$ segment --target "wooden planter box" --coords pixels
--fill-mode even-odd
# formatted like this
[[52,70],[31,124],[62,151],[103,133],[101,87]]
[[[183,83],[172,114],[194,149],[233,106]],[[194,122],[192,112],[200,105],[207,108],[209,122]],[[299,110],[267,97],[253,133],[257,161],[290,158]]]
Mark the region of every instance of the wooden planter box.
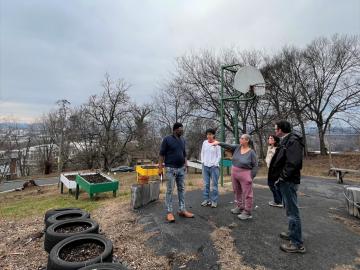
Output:
[[64,187],[64,186],[68,189],[70,193],[71,193],[73,189],[76,189],[76,182],[75,180],[71,180],[68,178],[70,175],[76,177],[76,175],[79,173],[70,172],[72,173],[65,173],[60,175],[60,191],[62,195]]
[[[116,190],[117,192],[119,186],[119,182],[116,180],[114,180],[102,173],[84,173],[86,174],[77,175],[76,178],[76,199],[78,199],[79,194],[79,190],[80,188],[87,192],[92,200],[93,196],[93,195],[99,193],[112,191],[113,192],[113,196],[116,197]],[[87,175],[97,175],[95,174],[99,174],[108,180],[109,180],[109,182],[97,183],[91,183],[84,179]]]

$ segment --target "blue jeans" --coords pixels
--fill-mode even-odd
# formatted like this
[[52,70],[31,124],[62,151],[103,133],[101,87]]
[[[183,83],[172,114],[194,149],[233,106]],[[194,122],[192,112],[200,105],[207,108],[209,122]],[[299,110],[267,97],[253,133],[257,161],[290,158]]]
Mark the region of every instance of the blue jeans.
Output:
[[298,247],[303,244],[302,235],[301,222],[299,210],[297,200],[297,191],[299,185],[289,182],[283,182],[283,181],[279,183],[279,188],[283,197],[283,199],[289,224],[288,223],[288,227],[289,237],[292,243]]
[[276,186],[274,181],[272,181],[268,180],[268,185],[273,195],[273,201],[277,204],[282,204],[282,196],[280,191],[278,187]]
[[[204,182],[204,189],[203,194],[204,200],[208,200],[209,202],[209,198],[212,202],[217,202],[218,198],[218,187],[219,171],[219,167],[217,166],[208,167],[203,165],[202,169],[202,173]],[[210,186],[211,178],[213,181],[213,190],[211,194],[210,190]]]
[[172,195],[175,183],[176,183],[179,203],[179,211],[185,211],[185,195],[184,197],[185,189],[185,167],[178,168],[166,167],[167,185],[167,189],[166,193],[165,204],[167,212],[173,212],[173,210]]

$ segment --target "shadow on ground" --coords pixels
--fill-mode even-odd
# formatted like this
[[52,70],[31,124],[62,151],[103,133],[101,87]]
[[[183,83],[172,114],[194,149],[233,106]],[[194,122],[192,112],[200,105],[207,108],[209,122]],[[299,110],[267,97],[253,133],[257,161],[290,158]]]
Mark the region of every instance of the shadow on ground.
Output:
[[[338,184],[333,180],[328,180],[304,177],[301,184],[299,200],[303,225],[303,235],[307,250],[307,254],[287,254],[280,251],[279,246],[283,241],[277,235],[282,231],[286,231],[287,223],[284,209],[269,207],[267,202],[271,200],[271,195],[268,189],[264,188],[266,184],[265,180],[256,180],[255,193],[254,192],[256,209],[253,213],[253,220],[247,221],[241,221],[231,214],[233,196],[230,192],[220,196],[218,209],[200,207],[202,196],[200,190],[187,192],[186,196],[187,208],[196,214],[196,218],[192,219],[177,218],[175,224],[166,224],[164,217],[164,207],[162,201],[151,204],[139,211],[139,222],[145,224],[145,230],[155,233],[148,242],[158,255],[168,256],[171,269],[221,269],[220,255],[212,240],[211,234],[214,230],[221,227],[230,228],[236,251],[241,257],[242,264],[249,267],[261,266],[267,269],[325,270],[332,269],[340,265],[351,266],[355,269],[360,269],[359,259],[360,255],[360,224],[359,219],[348,216],[345,209],[344,198],[342,194],[344,186]],[[182,260],[184,254],[190,255],[190,259]],[[174,207],[177,203],[177,198],[174,198]]]

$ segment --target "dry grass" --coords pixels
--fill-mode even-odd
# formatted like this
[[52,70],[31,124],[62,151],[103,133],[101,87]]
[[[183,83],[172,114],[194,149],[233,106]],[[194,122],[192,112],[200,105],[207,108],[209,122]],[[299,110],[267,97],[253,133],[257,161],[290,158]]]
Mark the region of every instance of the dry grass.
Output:
[[[43,220],[45,211],[50,208],[57,207],[75,206],[82,208],[91,212],[91,218],[95,219],[100,225],[101,233],[104,233],[108,238],[112,240],[114,247],[114,258],[121,261],[125,261],[130,269],[170,270],[174,261],[184,263],[195,258],[190,254],[177,254],[174,258],[166,256],[157,256],[152,249],[147,246],[146,241],[154,234],[143,231],[143,226],[137,222],[138,216],[130,209],[129,196],[119,196],[113,199],[111,191],[109,194],[102,194],[94,200],[90,201],[87,194],[82,193],[78,201],[72,196],[68,194],[61,195],[56,186],[40,187],[40,193],[36,187],[17,192],[9,193],[1,195],[1,204],[2,213],[4,208],[19,207],[25,211],[25,215],[15,217],[12,213],[1,214],[0,220],[0,269],[11,270],[39,269],[47,264],[47,254],[44,250],[43,245],[44,238],[42,231],[44,227]],[[28,207],[34,209],[26,215]],[[65,200],[66,204],[55,204]]]
[[167,258],[164,256],[156,256],[153,250],[147,247],[145,243],[152,235],[151,233],[145,233],[142,225],[137,224],[137,218],[138,218],[134,212],[130,210],[129,204],[112,202],[94,211],[92,217],[99,222],[101,230],[108,238],[112,240],[114,248],[114,257],[123,261],[132,269],[169,269],[165,266],[169,265]]
[[352,219],[346,218],[339,215],[333,214],[332,214],[329,216],[338,222],[339,222],[343,224],[352,231],[356,234],[360,235],[360,224],[356,219],[356,221]]
[[352,265],[337,265],[331,270],[356,270],[360,268],[360,250],[358,250],[358,255],[355,259]]
[[[311,156],[304,160],[303,168],[302,173],[303,175],[329,177],[328,175],[330,166],[329,157],[325,156],[315,155],[316,156]],[[337,167],[348,169],[360,169],[360,153],[348,153],[344,154],[332,155],[333,165]],[[360,175],[348,174],[344,177],[347,179],[356,180],[360,181]]]
[[43,245],[43,238],[36,238],[36,236],[40,236],[43,229],[43,218],[41,217],[25,218],[20,221],[6,220],[0,220],[0,237],[2,240],[0,244],[0,269],[9,270],[16,270],[37,269],[41,266],[46,265],[47,259],[47,254],[44,250]]
[[210,235],[218,254],[219,258],[218,263],[221,265],[221,269],[228,270],[263,270],[266,268],[262,266],[257,266],[254,268],[244,265],[242,257],[238,252],[236,248],[234,243],[234,239],[231,235],[231,229],[225,227],[221,227],[215,229]]

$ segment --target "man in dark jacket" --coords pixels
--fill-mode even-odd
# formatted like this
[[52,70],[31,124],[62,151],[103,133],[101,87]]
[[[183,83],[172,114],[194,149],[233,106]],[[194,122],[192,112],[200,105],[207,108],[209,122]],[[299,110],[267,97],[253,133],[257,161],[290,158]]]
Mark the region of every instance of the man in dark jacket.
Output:
[[190,212],[185,209],[185,176],[187,164],[185,144],[185,141],[182,136],[183,134],[183,125],[180,123],[175,123],[173,126],[173,134],[165,137],[161,143],[159,163],[159,174],[162,174],[164,165],[165,165],[166,169],[167,181],[167,186],[165,202],[166,210],[167,211],[166,220],[169,222],[174,222],[175,218],[173,214],[173,210],[172,195],[175,183],[176,183],[179,203],[179,210],[178,212],[179,216],[187,218],[193,218],[194,214]]
[[304,146],[301,137],[291,132],[291,126],[289,122],[283,120],[276,123],[275,130],[277,136],[281,137],[281,141],[271,161],[269,169],[269,176],[270,180],[276,181],[275,183],[280,189],[285,207],[289,223],[288,232],[284,232],[280,233],[280,238],[291,241],[287,244],[281,244],[280,249],[286,252],[293,253],[305,253],[305,249],[302,238],[301,222],[297,199],[297,192],[301,177],[300,170],[302,169],[303,149]]

